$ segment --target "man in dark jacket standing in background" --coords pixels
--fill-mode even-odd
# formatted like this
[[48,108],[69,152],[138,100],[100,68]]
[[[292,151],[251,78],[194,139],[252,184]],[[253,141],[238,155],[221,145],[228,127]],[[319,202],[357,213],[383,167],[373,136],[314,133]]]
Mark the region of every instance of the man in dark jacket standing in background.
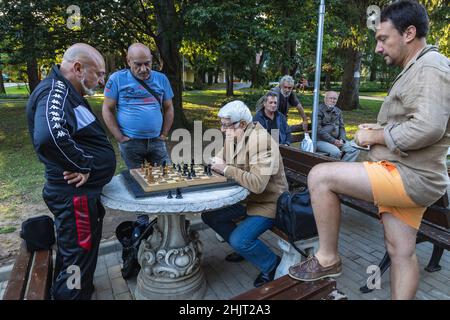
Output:
[[90,299],[94,290],[93,279],[102,232],[102,225],[105,211],[100,201],[101,190],[113,177],[116,165],[115,153],[100,122],[93,113],[84,95],[93,95],[96,85],[104,85],[105,67],[104,59],[97,50],[87,44],[79,43],[67,48],[60,66],[54,66],[49,76],[38,85],[30,97],[26,108],[29,131],[36,153],[45,166],[46,183],[43,190],[43,198],[55,218],[57,241],[57,252],[54,279],[51,291],[53,299]]

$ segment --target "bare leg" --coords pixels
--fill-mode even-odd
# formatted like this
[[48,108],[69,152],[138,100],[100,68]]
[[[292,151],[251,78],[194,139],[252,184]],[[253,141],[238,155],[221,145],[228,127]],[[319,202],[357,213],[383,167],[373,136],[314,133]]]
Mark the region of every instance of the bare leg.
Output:
[[419,268],[416,253],[416,242],[417,230],[407,225],[389,213],[383,213],[382,217],[385,234],[385,241],[388,253],[391,259],[391,295],[393,300],[399,300],[414,299],[419,283]]
[[319,235],[319,249],[315,256],[316,256],[322,266],[327,267],[337,262],[339,258],[338,253],[338,237],[341,214],[340,203],[337,194],[343,194],[367,201],[373,201],[372,190],[368,175],[362,163],[326,163],[315,166],[310,172],[308,176],[308,185],[311,196],[312,205]]

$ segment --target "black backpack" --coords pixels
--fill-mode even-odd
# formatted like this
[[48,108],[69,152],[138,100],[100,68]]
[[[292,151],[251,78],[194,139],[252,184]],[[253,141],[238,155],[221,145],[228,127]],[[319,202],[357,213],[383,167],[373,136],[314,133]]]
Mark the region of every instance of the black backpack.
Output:
[[25,240],[27,250],[31,252],[35,251],[44,250],[49,250],[55,242],[55,235],[54,222],[52,218],[46,215],[39,216],[33,217],[24,221],[21,226],[20,237]]
[[317,236],[318,232],[311,204],[310,195],[308,189],[305,189],[304,191],[292,194],[292,196],[289,191],[284,192],[279,198],[277,202],[277,211],[275,221],[275,226],[286,234],[287,234],[290,244],[301,254],[305,257],[307,257],[306,253],[295,245],[294,242],[299,240],[308,239]]
[[123,265],[121,272],[124,279],[127,279],[137,275],[141,268],[137,258],[139,247],[142,241],[143,240],[148,238],[153,232],[153,228],[157,221],[156,217],[150,223],[147,216],[143,215],[143,216],[138,217],[137,221],[125,221],[118,225],[116,229],[116,237],[122,245],[122,255]]

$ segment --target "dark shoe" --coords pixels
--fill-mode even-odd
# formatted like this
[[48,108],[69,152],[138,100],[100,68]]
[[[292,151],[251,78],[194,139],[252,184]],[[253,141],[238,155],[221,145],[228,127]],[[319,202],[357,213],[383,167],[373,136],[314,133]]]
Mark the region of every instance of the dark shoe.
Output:
[[228,254],[225,258],[226,261],[231,262],[239,262],[244,260],[244,257],[243,257],[239,254],[235,252],[231,252],[233,253]]
[[317,258],[313,255],[308,258],[307,260],[295,265],[291,266],[289,269],[289,276],[295,279],[303,281],[314,281],[325,278],[334,277],[341,275],[342,269],[342,265],[341,260],[334,264],[328,267],[323,267],[319,262]]
[[259,287],[275,279],[274,278],[274,277],[279,264],[280,264],[281,259],[277,255],[277,261],[274,268],[268,274],[266,273],[261,272],[257,277],[254,282],[254,286],[257,287]]

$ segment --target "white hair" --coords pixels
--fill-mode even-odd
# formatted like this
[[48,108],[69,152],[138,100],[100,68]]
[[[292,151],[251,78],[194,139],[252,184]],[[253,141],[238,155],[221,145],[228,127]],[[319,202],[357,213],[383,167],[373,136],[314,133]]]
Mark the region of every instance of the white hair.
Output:
[[218,116],[221,118],[228,118],[230,119],[232,123],[240,121],[245,121],[246,123],[250,123],[254,120],[253,119],[252,115],[249,109],[245,104],[245,103],[239,100],[235,100],[235,101],[230,102],[223,106],[219,111]]
[[281,78],[279,84],[280,82],[280,86],[285,82],[286,82],[293,85],[295,82],[292,76],[288,75],[286,75]]

